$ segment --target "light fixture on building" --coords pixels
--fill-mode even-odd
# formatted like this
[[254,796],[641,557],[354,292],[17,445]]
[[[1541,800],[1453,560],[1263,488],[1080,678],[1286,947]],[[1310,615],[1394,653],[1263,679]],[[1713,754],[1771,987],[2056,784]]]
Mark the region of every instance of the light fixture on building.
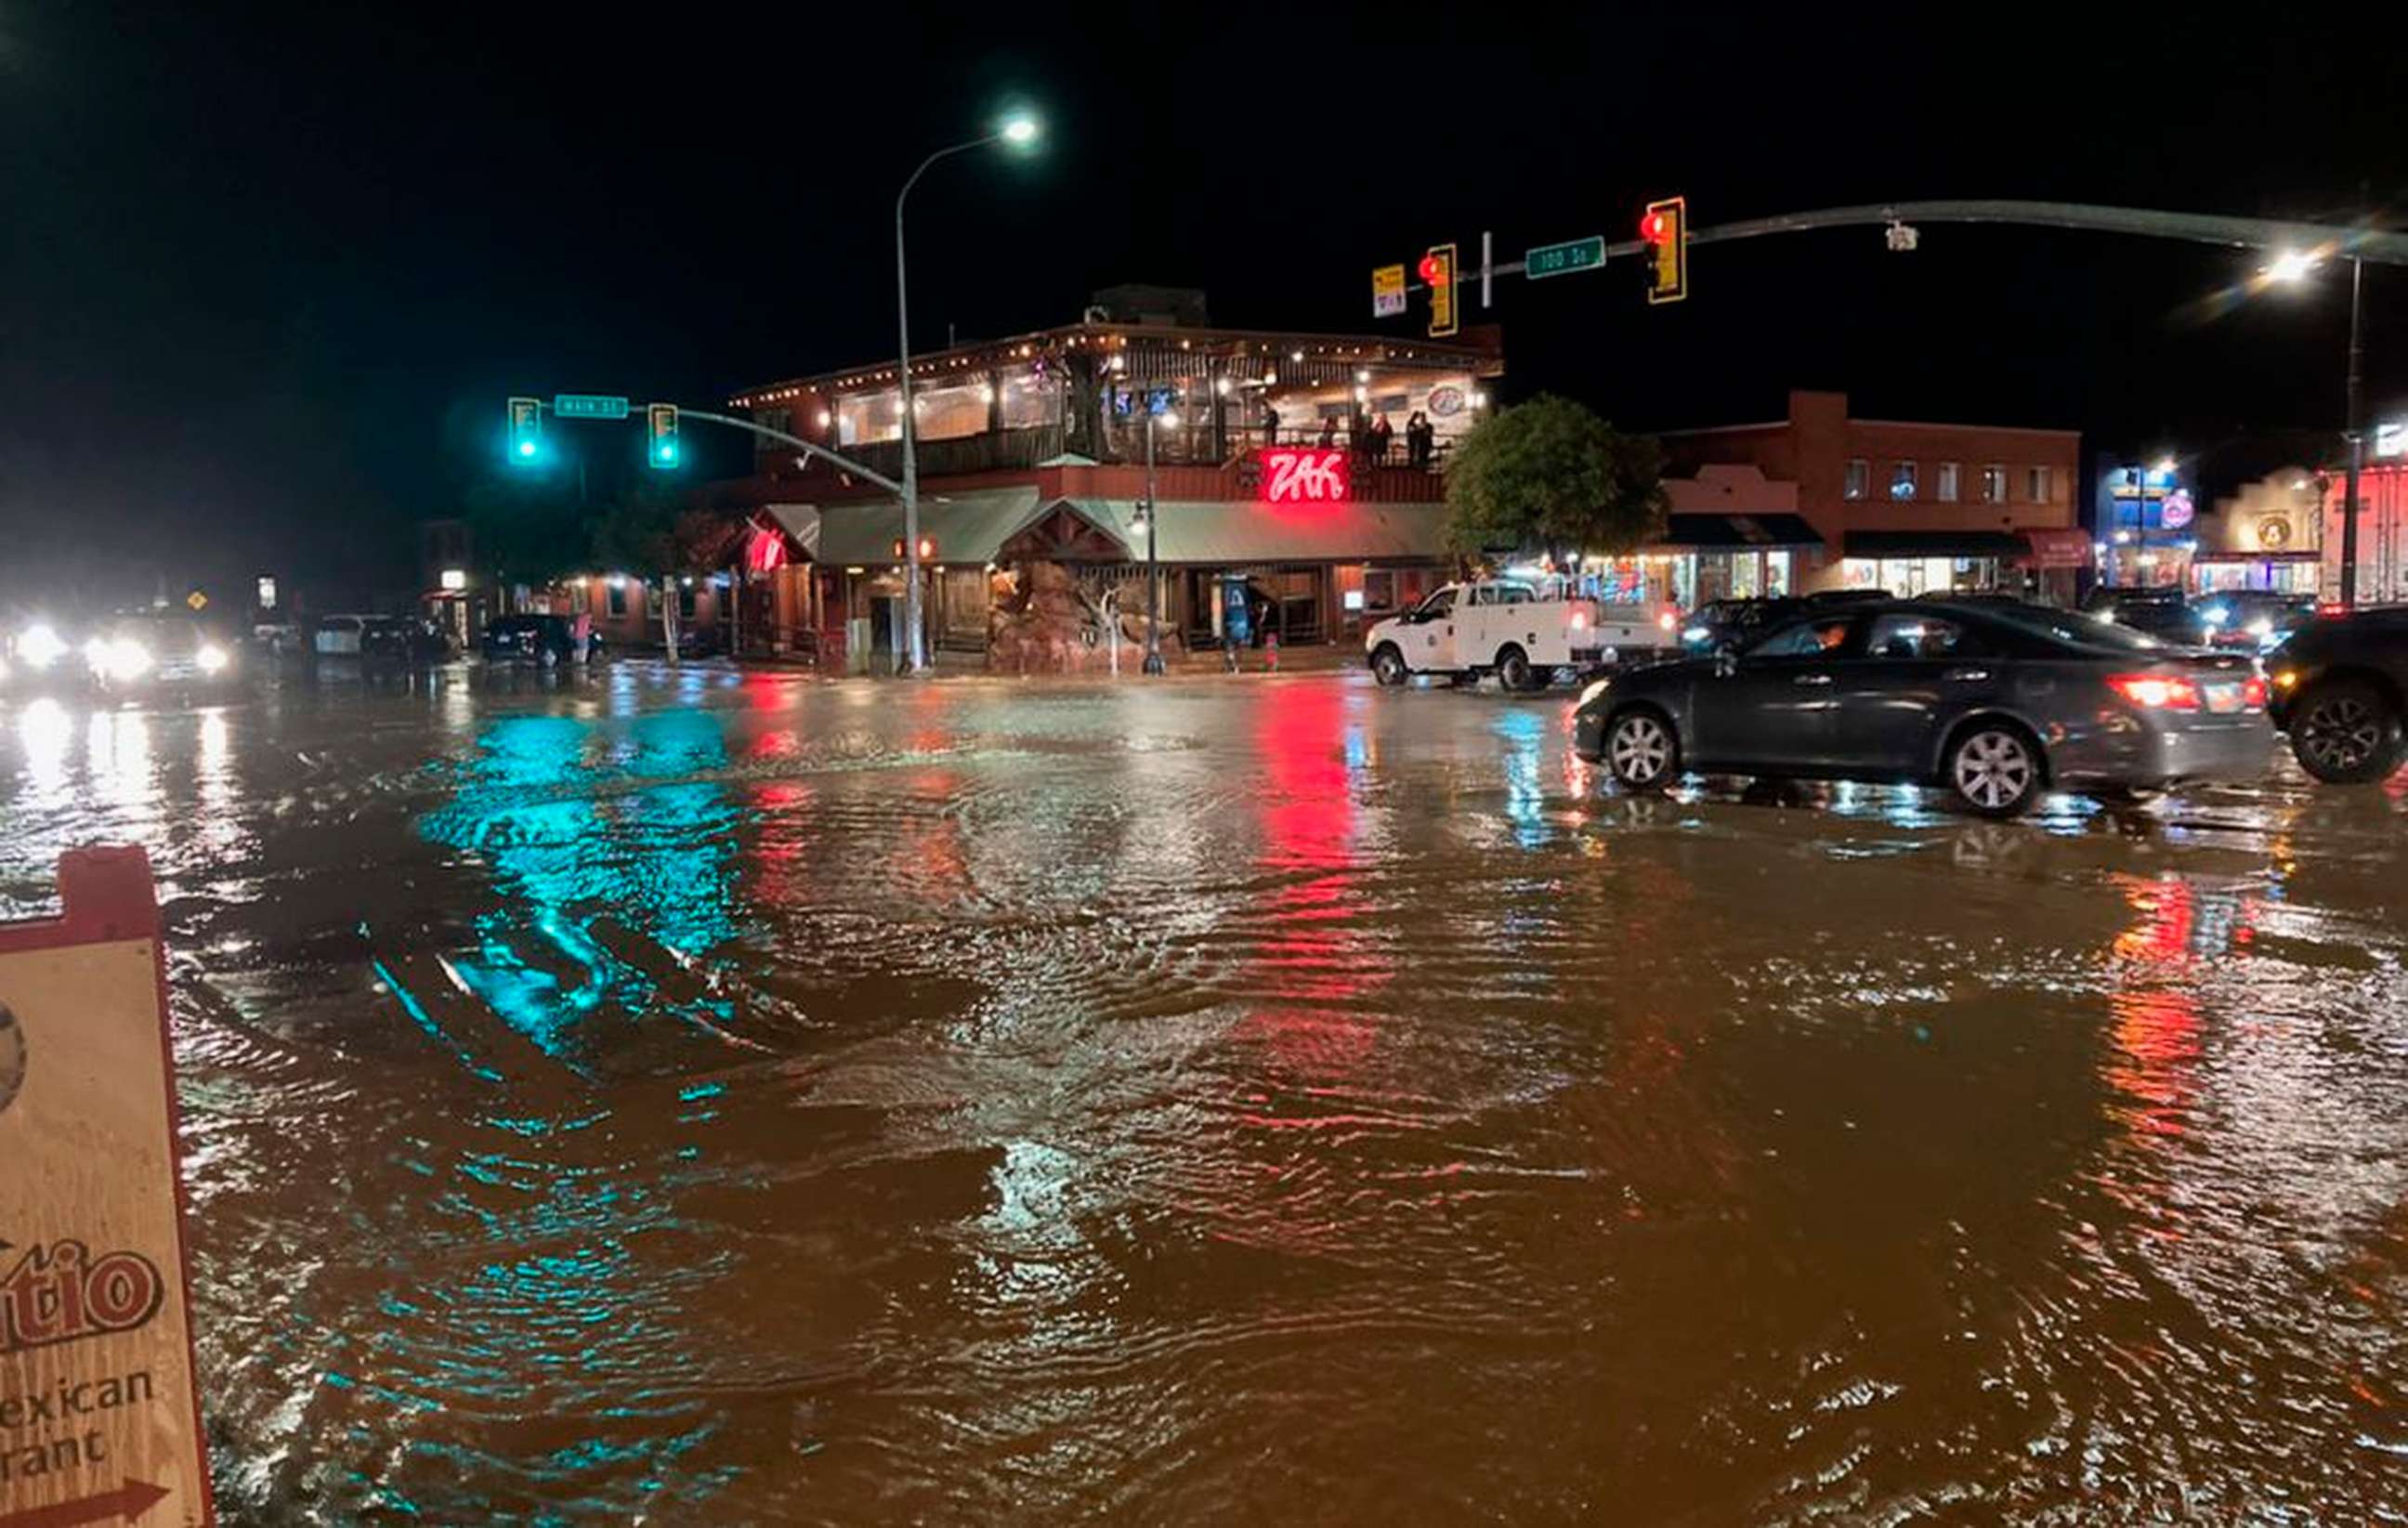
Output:
[[1488,396],[1484,391],[1474,391],[1471,395],[1470,401],[1472,408],[1480,408],[1486,407],[1488,400]]
[[1368,383],[1370,379],[1370,372],[1367,369],[1358,369],[1355,374],[1355,379],[1357,383]]
[[816,415],[816,421],[818,428],[826,429],[832,422],[832,417],[830,411],[824,408],[818,411]]
[[440,571],[438,580],[439,586],[444,592],[455,593],[465,590],[466,586],[466,574],[463,568],[447,568]]
[[1277,379],[1275,371],[1266,370],[1261,378],[1261,384],[1266,387],[1274,385]]
[[1299,349],[1293,351],[1291,356],[1292,362],[1300,363],[1305,359],[1305,352]]
[[1226,375],[1217,378],[1215,384],[1215,390],[1217,393],[1224,396],[1227,395],[1231,388],[1231,381]]

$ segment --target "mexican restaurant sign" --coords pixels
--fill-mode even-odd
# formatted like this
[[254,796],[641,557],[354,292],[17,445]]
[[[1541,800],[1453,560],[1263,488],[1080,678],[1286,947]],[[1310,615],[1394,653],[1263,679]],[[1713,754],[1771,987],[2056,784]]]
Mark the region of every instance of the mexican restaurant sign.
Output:
[[0,925],[0,1528],[66,1528],[103,1521],[199,1528],[213,1521],[193,1359],[159,920],[146,857],[139,849],[76,850],[59,866],[64,915],[56,921]]
[[1257,452],[1265,500],[1273,503],[1331,503],[1347,501],[1351,496],[1350,461],[1345,451],[1339,450],[1268,448]]

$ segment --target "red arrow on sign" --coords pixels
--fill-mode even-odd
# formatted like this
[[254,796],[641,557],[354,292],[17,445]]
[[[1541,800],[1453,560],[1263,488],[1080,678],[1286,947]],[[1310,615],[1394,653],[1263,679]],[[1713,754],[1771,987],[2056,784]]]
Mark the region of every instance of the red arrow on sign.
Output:
[[115,1490],[75,1500],[15,1512],[0,1518],[0,1528],[69,1528],[116,1518],[130,1523],[172,1492],[167,1489],[129,1478]]

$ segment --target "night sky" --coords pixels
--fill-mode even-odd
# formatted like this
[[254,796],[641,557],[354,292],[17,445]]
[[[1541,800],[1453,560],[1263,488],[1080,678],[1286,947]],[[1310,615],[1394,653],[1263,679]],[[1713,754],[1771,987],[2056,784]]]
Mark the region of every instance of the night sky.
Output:
[[[1205,287],[1217,323],[1369,332],[1369,268],[1493,229],[1500,254],[1588,232],[1627,238],[1647,195],[1685,192],[1695,224],[1822,206],[1932,196],[2023,196],[2246,214],[2339,218],[2401,199],[2403,50],[2282,20],[2235,38],[2124,35],[2000,10],[1972,40],[1912,24],[1766,26],[1733,17],[1658,29],[1497,7],[1431,17],[1407,7],[945,8],[878,32],[808,7],[157,7],[0,0],[0,589],[59,577],[228,581],[253,570],[408,586],[410,521],[445,512],[491,458],[505,394],[588,389],[711,405],[741,385],[881,358],[893,348],[892,196],[917,158],[1025,102],[1047,120],[1044,151],[1024,161],[992,150],[933,170],[910,205],[916,344],[1070,322],[1094,288],[1128,280]],[[2241,253],[2097,236],[1932,225],[1914,255],[1887,254],[1875,229],[1698,250],[1686,305],[1649,310],[1631,265],[1540,284],[1498,283],[1512,398],[1542,388],[1576,395],[1637,429],[1774,418],[1789,385],[1845,388],[1865,415],[2080,427],[2098,448],[2196,451],[2245,430],[2340,424],[2345,280],[2204,317],[2201,300],[2248,273]],[[2408,269],[2370,269],[2370,398],[2408,397]],[[640,459],[634,430],[574,437],[605,482]],[[740,470],[747,450],[695,429],[698,469]]]

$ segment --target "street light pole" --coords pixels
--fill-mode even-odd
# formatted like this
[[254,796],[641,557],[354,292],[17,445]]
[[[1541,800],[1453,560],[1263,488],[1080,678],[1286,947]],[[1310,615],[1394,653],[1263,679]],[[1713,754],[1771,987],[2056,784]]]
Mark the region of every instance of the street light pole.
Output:
[[896,195],[895,216],[898,333],[898,369],[901,457],[901,497],[904,513],[904,546],[907,581],[905,612],[908,633],[904,672],[915,675],[925,672],[925,652],[923,628],[915,423],[911,386],[905,230],[905,206],[909,193],[929,168],[942,159],[1000,142],[1025,144],[1036,138],[1038,129],[1033,118],[1014,117],[996,132],[931,152],[914,170]]
[[2344,436],[2348,451],[2343,513],[2339,598],[2345,610],[2356,607],[2360,478],[2363,461],[2361,288],[2363,260],[2352,255],[2351,307],[2346,383]]
[[1141,671],[1150,676],[1159,676],[1167,672],[1160,643],[1161,590],[1157,554],[1157,533],[1159,511],[1156,490],[1155,435],[1159,416],[1149,408],[1146,418],[1145,494],[1147,533],[1148,622],[1147,650]]

